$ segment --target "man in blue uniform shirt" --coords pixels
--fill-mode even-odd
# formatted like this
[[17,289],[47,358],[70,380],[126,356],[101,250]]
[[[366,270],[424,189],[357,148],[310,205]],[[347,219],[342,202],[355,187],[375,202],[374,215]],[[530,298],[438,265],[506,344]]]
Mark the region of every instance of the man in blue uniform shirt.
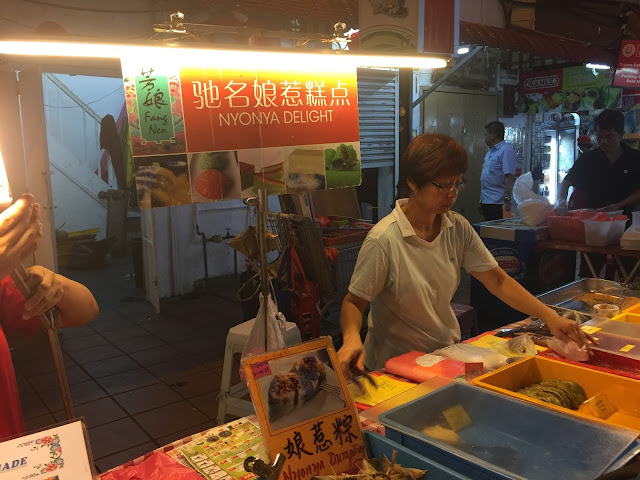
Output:
[[504,124],[495,120],[485,126],[485,143],[490,147],[485,157],[481,177],[481,211],[486,221],[495,220],[507,217],[511,207],[511,198],[517,164],[517,155],[513,148],[504,141]]

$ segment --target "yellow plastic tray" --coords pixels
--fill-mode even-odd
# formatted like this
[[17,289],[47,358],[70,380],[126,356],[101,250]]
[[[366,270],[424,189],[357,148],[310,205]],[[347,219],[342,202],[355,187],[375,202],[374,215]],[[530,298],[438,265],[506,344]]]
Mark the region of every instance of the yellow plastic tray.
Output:
[[[524,359],[478,377],[473,380],[474,385],[566,414],[580,417],[590,420],[627,428],[640,432],[640,381],[565,363],[547,358],[535,357],[528,357]],[[588,399],[603,392],[618,410],[606,419],[601,419],[592,414],[587,406],[582,405],[578,411],[568,409],[519,394],[517,390],[531,384],[550,379],[570,380],[580,384],[585,391]]]
[[636,324],[640,324],[640,309],[639,309],[637,314],[626,312],[624,312],[612,318],[612,320]]
[[640,314],[640,303],[638,303],[624,310],[623,313]]

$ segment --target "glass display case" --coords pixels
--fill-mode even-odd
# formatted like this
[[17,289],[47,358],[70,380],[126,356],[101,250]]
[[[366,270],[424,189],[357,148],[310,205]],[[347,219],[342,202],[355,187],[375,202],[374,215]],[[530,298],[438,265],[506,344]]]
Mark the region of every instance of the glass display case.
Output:
[[577,141],[580,133],[580,117],[574,113],[561,114],[557,113],[552,113],[545,122],[542,134],[543,148],[542,170],[544,178],[540,185],[540,194],[547,197],[552,204],[556,203],[559,185],[564,179],[579,154],[579,150]]

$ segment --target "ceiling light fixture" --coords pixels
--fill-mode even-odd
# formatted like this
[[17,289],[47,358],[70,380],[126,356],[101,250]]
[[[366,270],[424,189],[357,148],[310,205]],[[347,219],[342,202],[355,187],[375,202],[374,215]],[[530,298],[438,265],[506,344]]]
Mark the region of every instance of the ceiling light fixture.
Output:
[[413,68],[444,68],[448,62],[442,58],[417,55],[385,54],[387,55],[359,54],[337,50],[291,50],[271,51],[220,49],[211,47],[131,45],[50,41],[28,41],[0,40],[0,54],[40,56],[101,58],[131,58],[144,59],[150,63],[159,62],[166,64],[172,61],[176,66],[185,65],[198,65],[208,62],[228,68],[248,68],[278,70],[334,71],[363,67]]
[[599,70],[607,70],[611,68],[610,66],[602,64],[588,63],[587,62],[586,67],[589,68]]

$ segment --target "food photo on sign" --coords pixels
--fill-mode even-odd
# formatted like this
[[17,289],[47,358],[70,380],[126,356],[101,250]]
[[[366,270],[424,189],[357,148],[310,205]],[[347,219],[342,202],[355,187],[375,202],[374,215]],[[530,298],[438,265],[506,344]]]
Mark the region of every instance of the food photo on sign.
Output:
[[265,189],[268,195],[274,195],[286,193],[284,161],[284,153],[282,148],[278,147],[272,147],[270,148],[248,149],[238,151],[239,166],[241,176],[242,194],[243,198],[256,195],[259,189]]
[[134,169],[138,200],[140,208],[151,208],[190,204],[192,203],[187,155],[166,155],[134,158]]
[[189,169],[192,183],[191,188],[193,202],[197,203],[235,199],[241,198],[241,181],[237,151],[222,151],[220,152],[205,152],[189,154]]
[[330,413],[345,408],[345,400],[336,374],[326,349],[315,351],[269,361],[269,368],[272,373],[258,379],[258,384],[262,392],[263,397],[268,399],[269,418],[274,432],[321,415]]

